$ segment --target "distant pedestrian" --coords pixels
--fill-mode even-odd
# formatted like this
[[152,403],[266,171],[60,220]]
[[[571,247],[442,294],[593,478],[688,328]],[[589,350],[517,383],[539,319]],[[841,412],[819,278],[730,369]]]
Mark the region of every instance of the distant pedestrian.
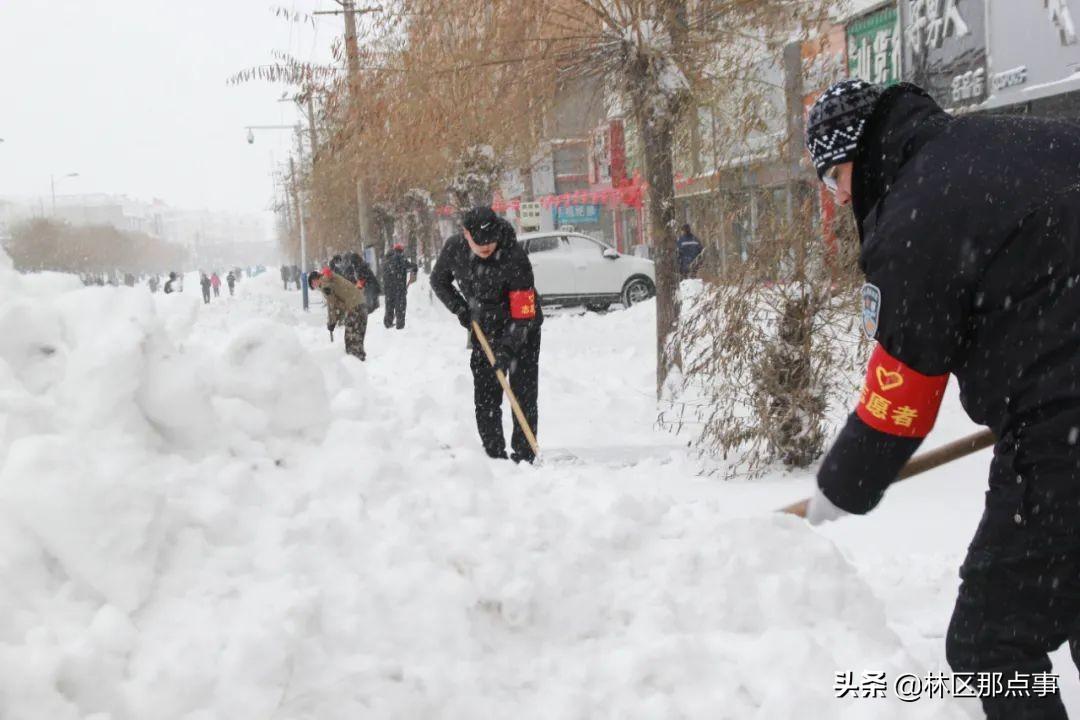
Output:
[[200,272],[200,282],[204,303],[207,304],[210,302],[210,297],[211,281],[204,273]]
[[346,326],[344,339],[346,353],[364,361],[366,357],[364,346],[368,314],[365,305],[363,293],[356,285],[327,267],[320,272],[313,271],[307,276],[310,290],[319,290],[323,295],[326,302],[328,315],[327,327],[332,339],[335,328],[342,323]]
[[159,286],[159,279],[157,275],[151,275],[148,281],[148,286],[152,294],[153,293],[157,293]]
[[221,280],[215,271],[210,278],[211,286],[213,291],[214,297],[220,297],[220,292]]
[[293,277],[297,290],[301,290],[301,270],[297,265],[292,266]]
[[169,277],[164,286],[163,292],[166,294],[170,294],[176,292],[182,292],[182,278],[175,272],[170,272]]
[[289,287],[289,283],[292,278],[292,274],[290,268],[283,264],[280,269],[280,273],[281,279],[283,283],[283,289],[288,291]]
[[415,282],[418,269],[415,263],[405,255],[403,244],[397,243],[383,261],[383,285],[386,301],[386,309],[384,319],[384,326],[388,329],[392,327],[403,330],[405,322],[408,286]]
[[681,228],[682,232],[677,241],[678,258],[680,275],[684,278],[689,277],[694,262],[702,252],[703,247],[700,241],[692,232],[689,224],[685,224]]
[[231,270],[227,275],[226,280],[228,287],[230,296],[234,296],[234,289],[236,281],[236,277]]

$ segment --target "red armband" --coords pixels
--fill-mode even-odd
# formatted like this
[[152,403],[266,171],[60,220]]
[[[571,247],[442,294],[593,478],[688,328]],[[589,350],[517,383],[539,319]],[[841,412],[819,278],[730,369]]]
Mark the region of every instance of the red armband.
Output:
[[888,354],[879,343],[871,355],[865,382],[856,412],[863,422],[880,432],[903,437],[921,438],[927,436],[935,423],[948,379],[948,374],[936,376],[923,375]]
[[524,320],[536,318],[536,304],[535,291],[532,289],[525,290],[511,291],[509,294],[510,310],[511,318],[515,320]]

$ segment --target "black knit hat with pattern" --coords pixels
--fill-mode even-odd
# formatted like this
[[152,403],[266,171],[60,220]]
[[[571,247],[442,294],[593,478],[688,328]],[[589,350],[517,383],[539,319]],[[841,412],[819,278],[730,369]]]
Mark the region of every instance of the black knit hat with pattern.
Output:
[[806,144],[819,178],[832,166],[852,160],[854,156],[867,121],[884,90],[882,86],[872,84],[862,80],[852,78],[835,83],[818,98],[809,111],[806,134]]

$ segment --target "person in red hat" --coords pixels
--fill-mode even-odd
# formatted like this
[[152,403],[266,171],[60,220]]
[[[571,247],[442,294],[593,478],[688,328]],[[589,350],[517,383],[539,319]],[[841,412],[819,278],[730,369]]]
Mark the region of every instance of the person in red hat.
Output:
[[333,340],[333,330],[344,321],[345,327],[345,352],[363,361],[366,357],[364,345],[367,323],[367,314],[364,292],[349,280],[333,272],[329,267],[324,267],[321,272],[314,271],[309,274],[308,279],[309,289],[321,292],[326,302],[328,317],[327,328]]
[[384,319],[384,324],[387,329],[394,327],[398,329],[404,329],[405,321],[408,286],[415,282],[418,269],[415,263],[405,255],[405,246],[401,243],[396,243],[384,259],[383,264],[383,288],[386,300],[386,307]]

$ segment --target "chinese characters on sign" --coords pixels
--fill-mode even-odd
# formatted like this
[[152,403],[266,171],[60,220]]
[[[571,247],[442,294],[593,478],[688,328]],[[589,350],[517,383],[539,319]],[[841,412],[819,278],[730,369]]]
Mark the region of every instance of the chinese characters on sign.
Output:
[[906,27],[906,40],[913,53],[920,54],[931,48],[936,49],[942,48],[944,42],[947,38],[968,36],[971,31],[959,9],[957,0],[908,0],[910,11],[909,21]]
[[966,104],[971,101],[979,101],[985,93],[985,71],[983,67],[967,72],[953,78],[951,96],[954,103]]
[[894,6],[863,16],[847,26],[847,35],[849,75],[877,84],[892,85],[900,81],[901,55],[899,16]]
[[835,673],[834,692],[836,699],[884,699],[888,697],[890,689],[896,698],[904,702],[915,702],[922,699],[1016,697],[1049,697],[1059,693],[1058,676],[1046,672],[1032,673],[1015,672],[1010,678],[999,672],[957,673],[952,675],[932,672],[922,675],[903,673],[889,681],[885,672],[862,672],[858,678],[853,671],[840,671]]
[[601,206],[594,204],[561,206],[556,209],[556,213],[555,222],[557,226],[568,224],[596,223],[600,222],[600,212]]
[[986,43],[986,0],[902,0],[901,6],[904,46],[904,77],[927,89],[934,98],[948,108],[953,108],[980,103],[987,96]]

